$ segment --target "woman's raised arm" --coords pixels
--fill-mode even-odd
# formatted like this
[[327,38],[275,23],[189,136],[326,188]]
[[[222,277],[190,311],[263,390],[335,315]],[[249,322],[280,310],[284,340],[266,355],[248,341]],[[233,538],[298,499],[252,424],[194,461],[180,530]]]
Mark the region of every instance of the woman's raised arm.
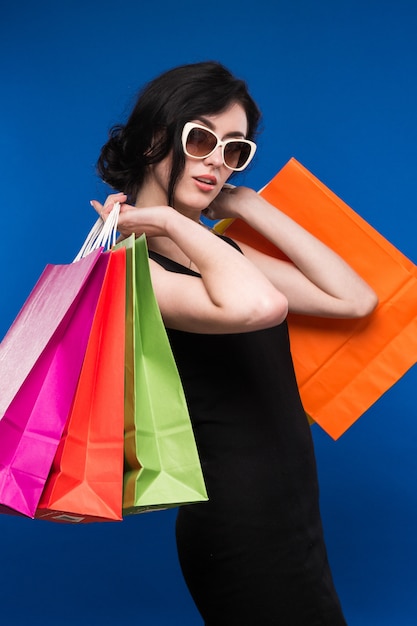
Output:
[[246,255],[288,299],[289,310],[298,313],[328,317],[360,317],[370,314],[377,305],[377,296],[373,290],[342,258],[294,221],[269,203],[253,190],[241,186],[221,193],[210,208],[210,217],[237,217],[242,219],[276,246],[291,260],[292,264],[266,255],[242,243],[238,243]]
[[[167,206],[139,208],[122,203],[119,221],[119,229],[123,236],[145,233],[152,249],[152,238],[168,239],[185,255],[201,277],[167,271],[151,260],[151,273],[155,293],[166,327],[198,333],[236,333],[270,327],[280,323],[286,318],[288,307],[287,299],[251,261],[220,238],[197,223]],[[93,205],[100,214],[104,207],[93,201]],[[106,212],[111,205],[106,203]]]

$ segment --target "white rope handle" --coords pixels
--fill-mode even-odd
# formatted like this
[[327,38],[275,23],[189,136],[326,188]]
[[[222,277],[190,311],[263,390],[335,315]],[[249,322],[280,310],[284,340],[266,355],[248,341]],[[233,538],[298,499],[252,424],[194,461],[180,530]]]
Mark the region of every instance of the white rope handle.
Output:
[[117,235],[117,226],[120,209],[120,203],[116,202],[112,210],[105,221],[100,216],[93,226],[87,236],[80,250],[74,260],[75,262],[86,256],[91,252],[100,248],[109,249],[116,243]]

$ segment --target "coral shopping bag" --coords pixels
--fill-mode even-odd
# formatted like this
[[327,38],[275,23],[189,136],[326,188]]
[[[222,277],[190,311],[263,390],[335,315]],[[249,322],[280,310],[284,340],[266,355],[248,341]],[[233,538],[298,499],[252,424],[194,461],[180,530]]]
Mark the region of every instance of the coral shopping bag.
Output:
[[126,250],[122,248],[116,251],[107,253],[109,260],[94,318],[72,409],[36,512],[37,518],[74,523],[122,519],[123,448],[124,440],[124,354],[125,332]]
[[16,512],[33,517],[69,412],[82,363],[92,321],[107,263],[101,252],[96,252],[74,264],[47,266],[2,342],[0,348],[0,504],[10,509],[1,508],[2,512]]
[[123,505],[124,514],[135,513],[154,508],[164,508],[181,504],[207,500],[207,496],[190,419],[181,382],[151,283],[146,239],[143,235],[135,241],[133,236],[118,245],[127,246],[127,282],[125,428],[125,466]]
[[[294,219],[337,252],[374,288],[379,298],[379,305],[370,317],[357,320],[324,319],[304,316],[289,315],[288,320],[294,364],[301,395],[307,413],[336,440],[386,391],[417,362],[417,267],[296,160],[292,158],[260,192],[264,198]],[[216,225],[216,230],[274,256],[283,256],[272,244],[240,220],[224,220]]]

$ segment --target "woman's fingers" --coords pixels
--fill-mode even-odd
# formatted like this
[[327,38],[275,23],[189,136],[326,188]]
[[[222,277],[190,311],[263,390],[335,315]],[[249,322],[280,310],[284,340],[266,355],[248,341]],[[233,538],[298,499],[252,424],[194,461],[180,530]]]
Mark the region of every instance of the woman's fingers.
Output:
[[103,205],[102,204],[95,200],[91,200],[90,203],[90,204],[96,211],[101,217],[103,209]]
[[121,204],[125,202],[127,198],[126,194],[122,193],[117,193],[115,194],[110,194],[106,199],[104,203],[104,211],[108,213],[109,212],[110,212],[116,202],[120,202]]
[[113,208],[116,202],[124,203],[127,199],[126,194],[122,193],[117,193],[115,194],[110,194],[106,199],[103,205],[99,202],[95,200],[90,201],[91,206],[95,209],[102,219],[105,220]]

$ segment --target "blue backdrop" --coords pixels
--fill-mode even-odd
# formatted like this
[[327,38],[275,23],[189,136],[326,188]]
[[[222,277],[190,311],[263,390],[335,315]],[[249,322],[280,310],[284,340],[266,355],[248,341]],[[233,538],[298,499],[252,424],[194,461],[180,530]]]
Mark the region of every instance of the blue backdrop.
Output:
[[[260,189],[293,155],[403,252],[416,263],[417,9],[414,0],[300,0],[247,3],[237,0],[157,2],[92,0],[64,2],[19,0],[2,7],[0,30],[0,135],[2,242],[0,249],[0,336],[4,335],[46,263],[70,263],[95,218],[88,200],[105,198],[106,190],[95,177],[94,164],[108,129],[129,108],[140,85],[158,73],[181,63],[217,58],[246,80],[264,113],[263,129],[254,166],[240,181]],[[417,624],[416,555],[417,424],[415,402],[417,371],[414,367],[336,443],[314,425],[313,429],[321,482],[321,500],[331,565],[350,626],[413,626]],[[0,516],[0,613],[6,626],[32,623],[100,625],[136,622],[144,626],[202,624],[182,582],[176,558],[173,532],[174,510],[137,516],[122,523],[74,527]]]

